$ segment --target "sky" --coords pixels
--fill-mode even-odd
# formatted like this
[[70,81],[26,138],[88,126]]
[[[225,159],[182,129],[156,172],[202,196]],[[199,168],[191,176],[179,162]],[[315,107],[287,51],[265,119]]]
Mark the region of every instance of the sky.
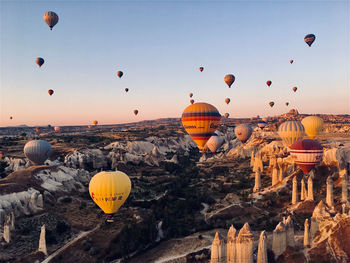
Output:
[[[312,113],[350,114],[350,87],[349,83],[350,65],[350,1],[90,1],[0,1],[0,48],[1,52],[0,71],[0,126],[15,125],[89,125],[95,119],[101,124],[112,124],[180,116],[189,103],[189,92],[193,93],[195,102],[206,102],[215,106],[221,114],[228,112],[230,117],[275,116],[296,108],[300,113]],[[59,22],[51,32],[43,19],[45,11],[53,11],[59,15]],[[223,79],[226,74],[233,74],[237,79],[229,89]],[[317,38],[310,48],[304,41],[304,35],[314,33]],[[41,69],[34,63],[37,56],[46,59]],[[125,75],[120,79],[115,75],[120,69]],[[49,96],[47,90],[53,88],[54,94]],[[229,106],[224,102],[225,98],[231,98]],[[271,87],[266,86],[267,79],[272,81]],[[273,109],[267,104],[271,101],[275,102]],[[139,109],[139,114],[134,116],[133,109]],[[298,88],[297,92],[291,91],[294,86]],[[204,72],[199,71],[200,66],[204,66]],[[129,93],[123,91],[127,86]]]

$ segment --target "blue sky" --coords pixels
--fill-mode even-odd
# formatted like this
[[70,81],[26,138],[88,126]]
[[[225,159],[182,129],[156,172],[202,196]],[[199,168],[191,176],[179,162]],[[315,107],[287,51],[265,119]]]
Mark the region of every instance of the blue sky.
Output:
[[[232,117],[271,116],[283,113],[294,107],[303,113],[350,113],[349,84],[349,18],[350,10],[348,1],[256,1],[252,2],[222,1],[126,1],[1,1],[1,54],[0,125],[63,125],[88,124],[97,119],[102,124],[120,123],[165,117],[179,117],[189,102],[188,92],[194,92],[194,101],[202,101],[210,103],[217,107],[221,114],[228,112]],[[56,11],[60,20],[51,32],[41,16],[47,11]],[[229,73],[235,74],[236,80],[230,90],[222,79]],[[316,40],[310,49],[302,39],[308,33],[316,34]],[[35,57],[44,57],[45,63],[40,69],[35,63]],[[114,74],[121,69],[125,75],[120,79]],[[50,97],[47,93],[48,88],[56,92]],[[132,112],[135,108],[139,110],[139,115],[135,117]],[[232,102],[227,106],[224,101],[227,96]],[[267,105],[270,101],[276,102],[272,109]],[[265,83],[272,79],[272,85],[268,88]],[[297,93],[291,92],[294,86],[298,87]],[[197,69],[201,66],[205,67],[202,73]],[[288,100],[290,107],[284,106]],[[126,87],[131,91],[124,93]]]

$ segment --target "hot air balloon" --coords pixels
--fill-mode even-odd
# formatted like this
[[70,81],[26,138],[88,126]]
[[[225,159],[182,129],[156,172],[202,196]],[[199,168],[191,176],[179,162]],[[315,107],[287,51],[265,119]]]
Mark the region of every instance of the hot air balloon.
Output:
[[293,91],[296,92],[297,91],[297,87],[293,87]]
[[305,132],[310,139],[315,139],[315,138],[323,128],[324,123],[322,118],[315,116],[309,116],[302,119],[301,123],[302,123],[305,129]]
[[225,113],[224,115],[226,119],[227,118],[229,117],[229,113]]
[[91,127],[91,125],[88,125],[89,130]]
[[189,93],[189,97],[192,98],[193,97],[193,93]]
[[119,71],[115,74],[120,78],[123,76],[123,72],[121,71]]
[[285,105],[288,106],[289,104],[289,102],[286,102]]
[[37,126],[37,128],[35,128],[35,130],[38,134],[40,131],[40,130]]
[[205,69],[202,67],[199,68],[200,72],[201,72]]
[[224,141],[224,139],[215,132],[209,139],[206,143],[207,148],[214,154],[216,153],[216,151],[220,148]]
[[311,171],[315,166],[316,165],[321,162],[323,155],[323,149],[322,145],[318,142],[314,140],[308,139],[304,139],[294,142],[290,147],[290,151],[291,155],[294,160],[295,163],[302,169],[305,174]]
[[193,98],[192,100],[191,98],[190,103],[193,104],[194,102]]
[[52,96],[54,92],[51,88],[50,90],[49,88],[48,93],[51,97]]
[[205,151],[204,147],[209,138],[210,138],[218,127],[220,122],[221,116],[217,109],[213,106],[207,103],[200,102],[189,106],[185,109],[182,115],[182,123],[186,131],[192,138],[199,148],[200,152],[204,152]]
[[38,59],[37,57],[35,61],[36,63],[40,68],[44,63],[44,59],[40,57],[38,57]]
[[138,113],[138,110],[134,110],[133,113],[134,111],[135,117]]
[[236,126],[235,130],[235,134],[238,140],[240,140],[242,143],[243,144],[249,139],[251,135],[253,130],[249,124],[241,124],[237,126]]
[[294,61],[292,60],[291,60],[289,61],[291,65]]
[[269,80],[265,83],[270,87],[272,83],[272,82],[273,81]]
[[59,126],[55,126],[54,129],[55,132],[58,133],[59,133],[61,128]]
[[230,99],[228,98],[226,98],[225,101],[226,104],[229,104],[230,103]]
[[128,92],[130,90],[127,88],[125,88],[125,92]]
[[38,165],[42,165],[48,158],[51,155],[52,151],[50,143],[44,140],[34,140],[27,142],[24,147],[24,154],[33,164]]
[[270,107],[273,107],[274,106],[274,102],[270,101],[272,102],[269,102]]
[[111,218],[113,214],[117,212],[129,196],[131,189],[131,182],[128,176],[124,173],[120,171],[111,172],[107,172],[103,171],[98,173],[91,178],[89,185],[89,192],[91,197],[96,204],[103,210],[107,217],[107,222],[114,222]]
[[10,117],[11,121],[13,118],[11,115]]
[[59,19],[58,15],[55,13],[51,11],[49,11],[45,13],[43,17],[44,21],[47,23],[50,28],[51,31],[53,27],[58,23]]
[[266,122],[262,120],[258,121],[258,122],[257,126],[261,129],[264,129],[265,125],[266,127]]
[[303,138],[305,131],[304,127],[301,122],[297,121],[286,121],[280,125],[278,129],[278,133],[282,140],[287,146],[291,146],[294,142]]
[[97,119],[96,121],[95,119],[93,122],[94,125],[97,125],[98,123]]
[[233,83],[234,83],[235,79],[234,75],[231,74],[227,74],[224,78],[225,83],[227,84],[229,88],[230,88]]
[[314,34],[309,34],[304,37],[304,40],[308,45],[310,48],[313,42],[314,42],[316,37],[315,36]]

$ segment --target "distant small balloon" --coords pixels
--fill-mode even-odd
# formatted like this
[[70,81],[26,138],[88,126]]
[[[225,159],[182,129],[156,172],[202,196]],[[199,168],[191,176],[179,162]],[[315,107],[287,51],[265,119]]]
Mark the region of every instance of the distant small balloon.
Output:
[[314,34],[309,34],[304,37],[304,40],[308,45],[310,48],[311,46],[315,40],[316,38]]
[[189,97],[193,98],[191,97],[193,97],[193,93],[189,93]]
[[35,128],[35,130],[38,134],[40,131],[40,129],[39,128]]
[[269,102],[270,107],[273,107],[274,106],[274,102]]
[[229,104],[230,102],[230,98],[226,98],[225,100],[226,104]]
[[293,91],[296,92],[297,91],[297,87],[293,87]]
[[10,117],[11,121],[13,118],[11,115]]
[[272,83],[272,82],[273,81],[269,80],[265,83],[270,87]]
[[38,57],[38,59],[37,57],[35,61],[36,63],[40,68],[44,63],[44,59],[40,57]]
[[54,92],[51,88],[50,90],[49,88],[48,93],[51,97],[52,96]]
[[91,127],[91,125],[88,125],[89,130]]
[[192,100],[191,98],[190,103],[193,104],[194,102],[193,98]]
[[224,115],[226,119],[227,118],[229,117],[229,113],[225,113]]
[[133,113],[134,111],[135,117],[138,113],[138,110],[134,110]]
[[43,17],[44,21],[47,23],[50,28],[51,31],[53,27],[58,23],[59,19],[58,15],[55,12],[49,11],[45,13]]
[[205,69],[202,67],[199,68],[200,72],[201,72]]
[[286,102],[285,105],[288,106],[289,104],[289,102]]
[[294,61],[292,60],[288,61],[291,63],[289,64],[293,64]]
[[118,71],[116,75],[120,78],[123,76],[123,72],[122,71]]
[[125,88],[125,92],[128,92],[130,90],[127,88]]
[[55,132],[58,133],[60,132],[61,128],[59,126],[55,126],[54,129]]
[[230,88],[233,83],[234,83],[235,79],[234,75],[231,74],[227,74],[224,78],[225,83],[227,84],[229,88]]
[[98,123],[97,119],[96,121],[95,119],[93,122],[94,125],[97,125]]

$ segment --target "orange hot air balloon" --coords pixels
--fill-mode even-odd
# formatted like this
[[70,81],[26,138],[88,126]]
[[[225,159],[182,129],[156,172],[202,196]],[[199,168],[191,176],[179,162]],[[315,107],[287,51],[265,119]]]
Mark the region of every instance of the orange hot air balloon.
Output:
[[115,74],[120,78],[123,76],[123,72],[121,71],[119,71]]
[[44,63],[44,59],[40,57],[38,57],[38,59],[37,57],[35,61],[36,63],[40,68]]
[[97,125],[98,123],[97,119],[96,121],[95,119],[93,122],[94,125]]
[[297,91],[297,87],[293,87],[293,91],[296,92]]
[[59,19],[58,15],[55,12],[49,11],[45,13],[43,17],[44,20],[50,28],[51,31],[53,27],[58,23]]
[[193,104],[194,102],[193,98],[192,100],[191,98],[190,103]]
[[91,127],[91,125],[88,125],[89,130]]
[[189,97],[193,98],[191,97],[193,97],[193,93],[189,93]]
[[227,118],[229,117],[229,113],[225,113],[224,115],[226,119]]
[[200,72],[201,72],[205,69],[202,67],[199,68]]
[[230,103],[230,99],[228,98],[225,99],[226,104],[229,104]]
[[269,102],[270,107],[273,107],[274,106],[274,102],[270,101],[272,102]]
[[294,61],[292,60],[288,61],[291,63],[289,64],[293,64]]
[[125,88],[125,92],[128,92],[130,90],[127,88]]
[[270,87],[272,83],[272,82],[273,81],[269,80],[265,83]]
[[138,110],[134,110],[133,113],[134,111],[135,117],[138,113]]
[[289,104],[289,102],[286,102],[285,105],[288,106]]
[[54,92],[51,88],[50,90],[49,88],[48,93],[51,97],[52,96]]
[[227,74],[224,78],[225,83],[227,84],[229,88],[230,88],[233,83],[234,83],[235,79],[234,75],[231,74]]
[[38,134],[40,131],[40,130],[37,126],[37,128],[35,128],[35,130]]

